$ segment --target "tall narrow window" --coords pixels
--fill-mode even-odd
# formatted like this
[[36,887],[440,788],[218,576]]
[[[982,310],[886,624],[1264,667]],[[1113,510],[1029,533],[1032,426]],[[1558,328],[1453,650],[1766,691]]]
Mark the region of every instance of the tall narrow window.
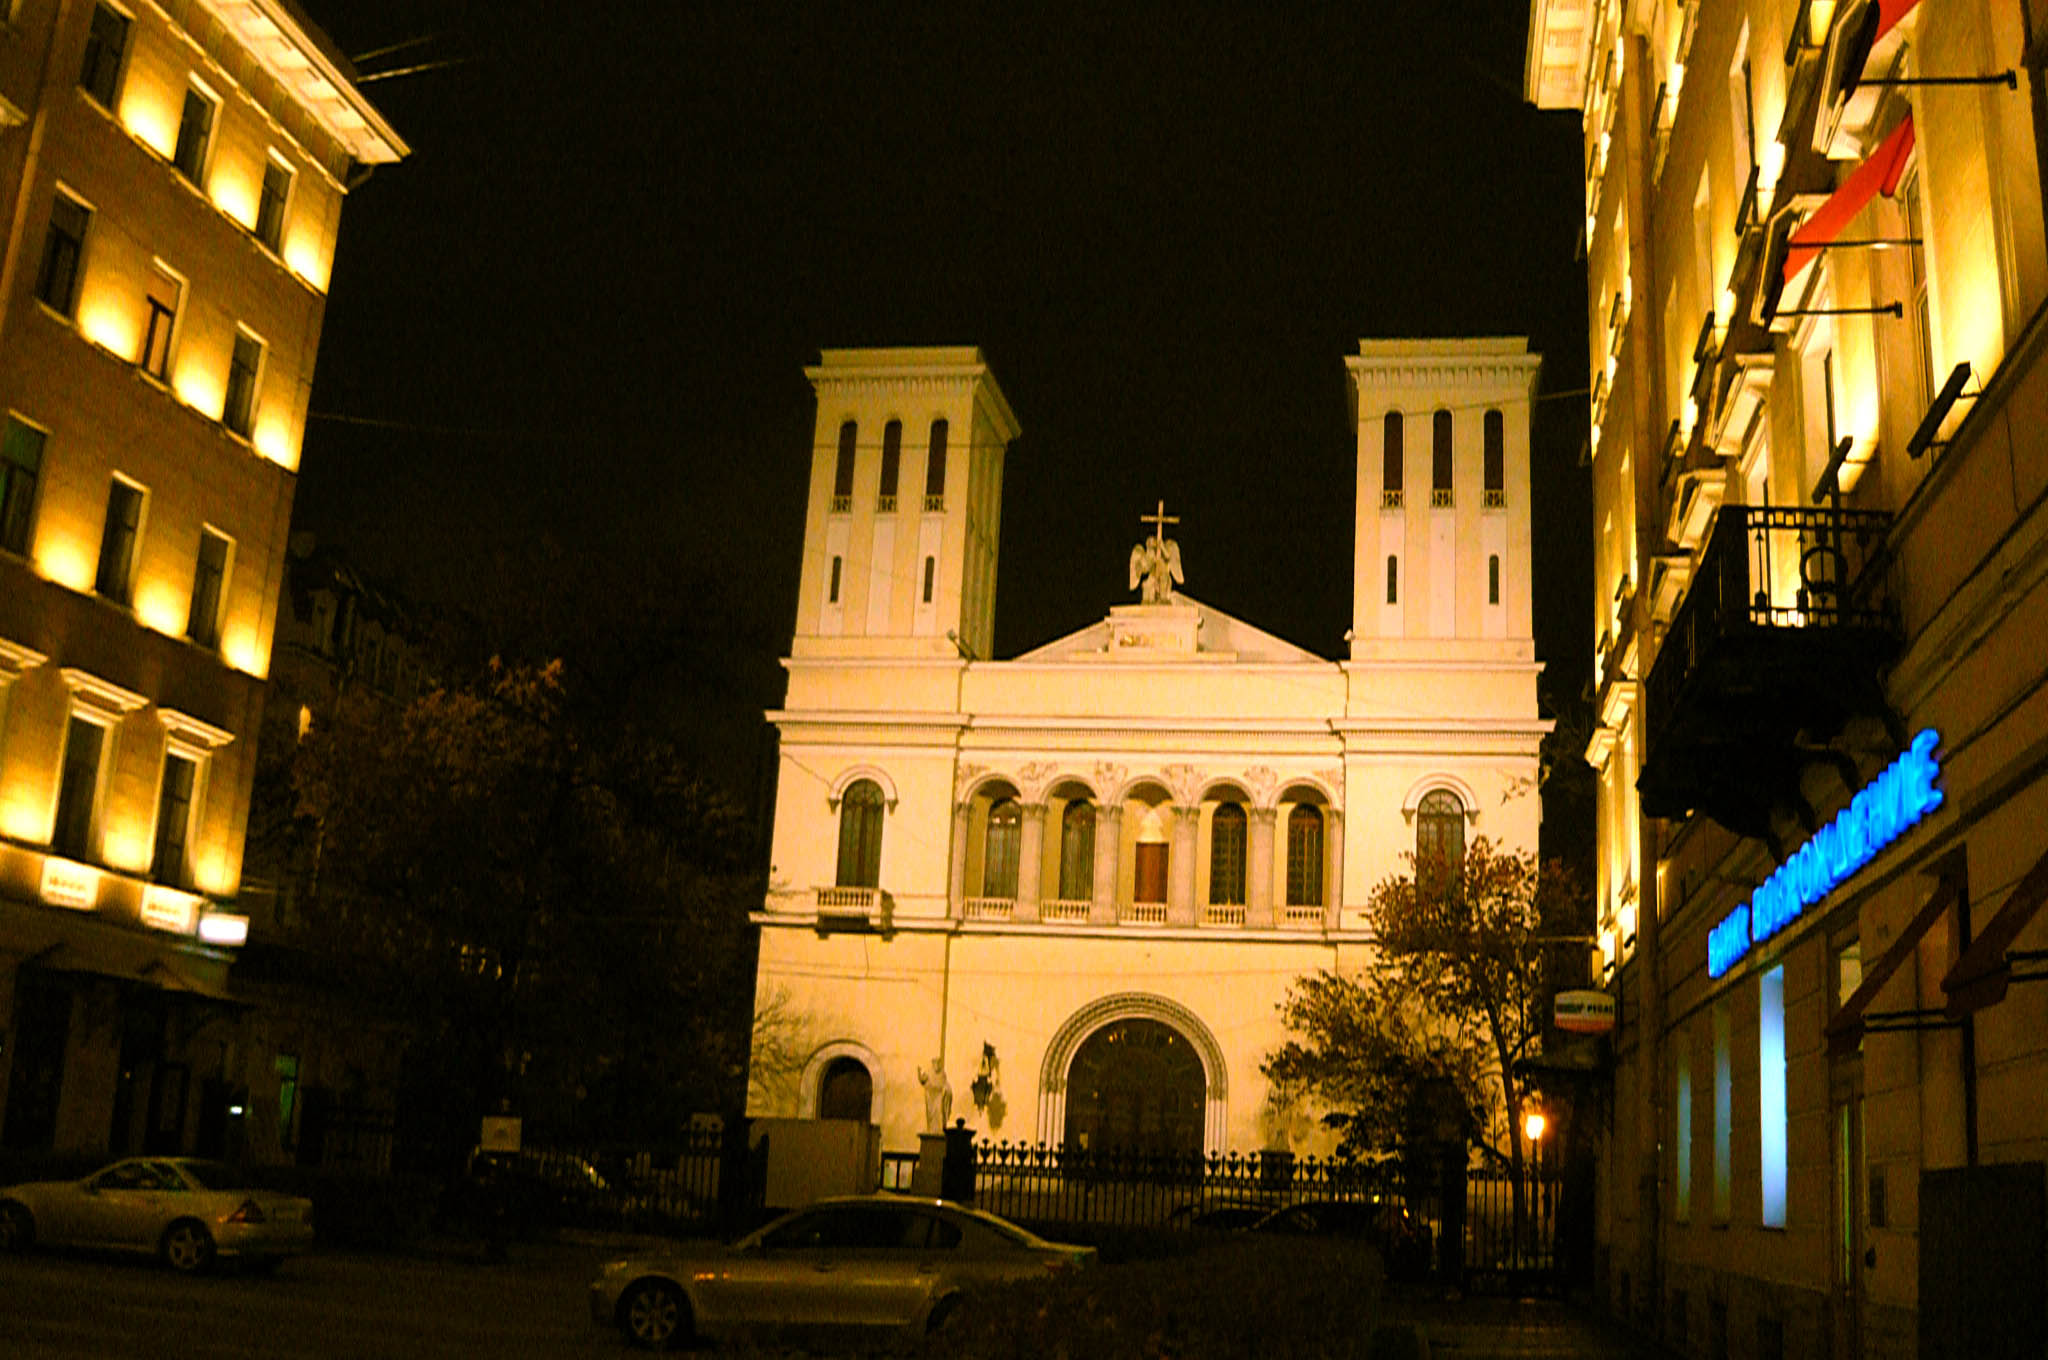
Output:
[[1416,815],[1416,868],[1418,877],[1429,875],[1440,879],[1454,872],[1463,857],[1465,808],[1455,793],[1440,789],[1424,795],[1418,805]]
[[840,427],[831,508],[834,513],[843,513],[851,510],[857,440],[857,423],[848,419]]
[[828,595],[828,602],[836,604],[840,601],[841,582],[843,561],[842,557],[836,555],[831,558],[830,567],[830,577]]
[[73,316],[86,238],[91,218],[91,210],[60,190],[54,197],[44,250],[36,280],[36,297],[62,316]]
[[41,460],[46,437],[42,431],[10,415],[0,438],[0,551],[24,555],[28,548]]
[[187,851],[197,767],[193,760],[173,752],[165,755],[160,792],[152,876],[159,881],[182,887],[190,881]]
[[295,1117],[299,1082],[299,1056],[291,1053],[278,1053],[274,1060],[274,1070],[278,1083],[279,1142],[281,1147],[288,1149],[294,1145]]
[[1726,995],[1715,1001],[1712,1009],[1713,1077],[1712,1218],[1716,1224],[1725,1224],[1730,1220],[1732,1207],[1732,1097],[1733,1089],[1730,1016]]
[[1245,903],[1247,820],[1243,807],[1235,803],[1224,803],[1217,808],[1212,818],[1210,867],[1209,902],[1215,905],[1241,905]]
[[1324,828],[1321,813],[1317,808],[1304,804],[1296,804],[1289,813],[1287,824],[1287,871],[1286,904],[1292,906],[1317,906],[1323,903]]
[[1404,472],[1404,429],[1402,413],[1389,410],[1383,419],[1383,487],[1382,504],[1384,508],[1399,508],[1403,502]]
[[1505,506],[1505,453],[1504,420],[1502,412],[1491,409],[1485,412],[1483,423],[1484,441],[1483,472],[1484,486],[1483,504],[1491,509]]
[[935,570],[936,560],[934,556],[928,555],[924,558],[922,587],[922,602],[928,604],[933,603],[935,583]]
[[247,437],[251,432],[264,352],[263,342],[245,332],[237,331],[230,360],[222,419],[223,424],[236,434]]
[[133,571],[144,498],[143,490],[116,477],[111,483],[95,580],[95,592],[108,599],[124,605],[131,603]]
[[1785,1047],[1784,969],[1782,964],[1759,975],[1759,1093],[1761,1221],[1765,1227],[1786,1226],[1788,1153],[1787,1077]]
[[885,427],[877,510],[882,513],[890,513],[896,509],[901,455],[902,425],[901,420],[890,420]]
[[1014,899],[1016,895],[1021,841],[1021,807],[1015,799],[1005,797],[992,804],[988,813],[983,859],[982,896],[1003,899]]
[[218,645],[220,634],[220,617],[231,544],[229,539],[209,528],[202,528],[195,568],[195,575],[188,619],[188,637],[202,646],[211,648]]
[[1907,236],[1914,243],[1905,249],[1912,292],[1913,344],[1917,369],[1921,384],[1919,402],[1922,407],[1931,402],[1936,393],[1932,370],[1932,339],[1925,241],[1926,226],[1917,167],[1905,180],[1899,193],[1904,205],[1908,229]]
[[283,228],[294,178],[291,169],[273,158],[266,160],[255,225],[255,235],[263,245],[273,251],[280,249]]
[[130,20],[105,4],[96,4],[92,16],[78,85],[109,111],[114,109]]
[[145,300],[148,313],[139,363],[145,373],[159,381],[166,381],[177,317],[183,293],[183,283],[160,264],[153,264],[145,284]]
[[1390,554],[1386,559],[1386,603],[1390,605],[1398,604],[1398,557]]
[[1090,901],[1093,896],[1093,868],[1096,824],[1096,809],[1087,799],[1077,799],[1066,805],[1062,817],[1059,898],[1068,901]]
[[1682,1225],[1691,1219],[1692,1182],[1692,1081],[1690,1048],[1685,1033],[1681,1031],[1676,1034],[1676,1087],[1674,1105],[1675,1133],[1674,1220]]
[[187,180],[197,186],[202,183],[208,151],[210,147],[217,107],[216,102],[196,88],[187,88],[173,158],[173,165]]
[[937,512],[943,510],[946,478],[946,468],[949,427],[948,421],[940,417],[931,424],[924,496],[924,511]]
[[1488,605],[1498,605],[1500,601],[1500,558],[1498,554],[1490,554],[1488,560]]
[[106,734],[102,726],[74,715],[68,723],[52,845],[57,853],[75,859],[94,859],[93,833],[96,825],[100,770]]
[[841,799],[837,875],[837,886],[858,887],[876,887],[879,883],[879,857],[882,833],[884,802],[881,787],[872,780],[862,779],[850,784]]
[[1453,505],[1453,419],[1450,410],[1440,409],[1434,413],[1432,425],[1432,481],[1431,504],[1433,508]]

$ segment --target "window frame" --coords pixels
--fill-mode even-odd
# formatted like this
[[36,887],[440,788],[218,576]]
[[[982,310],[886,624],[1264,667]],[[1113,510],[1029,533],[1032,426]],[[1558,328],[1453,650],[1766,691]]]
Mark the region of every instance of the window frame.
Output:
[[[155,818],[151,839],[152,849],[150,876],[153,881],[184,889],[192,885],[192,834],[201,800],[202,779],[206,760],[204,753],[181,742],[169,740],[166,744],[159,771]],[[173,817],[171,776],[174,760],[190,771],[183,791],[181,816]],[[176,862],[166,866],[167,852],[175,852]],[[168,836],[174,825],[175,837]]]
[[[124,607],[132,607],[141,540],[145,529],[149,495],[147,488],[116,472],[111,477],[100,545],[95,568],[93,592],[101,598]],[[130,503],[121,499],[124,493],[131,496],[134,508],[133,523],[116,524],[115,514],[117,503]],[[117,526],[125,537],[117,565],[109,553]]]
[[1403,504],[1405,477],[1405,423],[1403,413],[1397,410],[1388,410],[1383,417],[1382,486],[1382,508],[1400,508]]
[[1076,798],[1066,803],[1061,814],[1061,834],[1059,899],[1065,901],[1092,901],[1094,893],[1093,878],[1096,836],[1099,824],[1096,806],[1090,798]]
[[903,422],[892,417],[885,426],[876,509],[878,513],[894,513],[897,507],[900,475]]
[[[102,806],[113,742],[115,724],[109,717],[74,703],[67,712],[53,803],[53,815],[49,844],[52,853],[67,859],[97,863],[99,858]],[[95,734],[91,788],[82,793],[73,782],[75,744],[81,728],[90,728]],[[74,841],[67,832],[68,824],[78,816],[77,805],[70,800],[84,796],[83,822]]]
[[[87,27],[87,35],[77,87],[109,114],[117,113],[132,44],[133,16],[104,0],[97,0]],[[120,25],[114,36],[113,53],[110,63],[103,57],[109,36],[100,29],[102,17]]]
[[170,365],[175,352],[187,288],[187,279],[159,259],[153,259],[150,266],[151,282],[162,281],[170,284],[174,295],[170,306],[166,309],[147,282],[142,293],[147,313],[137,367],[145,376],[160,384],[168,384]]
[[[222,99],[194,77],[188,81],[182,104],[171,163],[174,170],[196,189],[204,192],[210,163],[217,137],[223,105]],[[195,139],[190,137],[195,107],[203,110],[204,122]]]
[[1449,408],[1439,407],[1432,415],[1432,433],[1431,508],[1448,508],[1454,505],[1454,420]]
[[1212,906],[1245,906],[1248,899],[1247,867],[1249,818],[1244,805],[1234,801],[1225,801],[1218,804],[1210,819],[1210,838],[1208,902]]
[[[237,325],[230,355],[220,423],[231,433],[245,440],[252,439],[260,403],[261,388],[267,361],[267,342],[245,326]],[[240,361],[246,346],[254,349],[255,363],[245,368]],[[247,373],[246,381],[238,384],[237,375]]]
[[1503,412],[1496,408],[1489,408],[1483,414],[1483,508],[1495,509],[1505,508],[1505,421]]
[[[68,322],[75,322],[95,214],[92,205],[60,183],[55,189],[42,252],[34,283],[34,295],[40,304]],[[76,211],[81,219],[75,235],[60,227],[59,212],[67,207]],[[56,286],[60,243],[68,247],[68,257],[63,265],[61,289]]]
[[1462,861],[1465,850],[1465,821],[1469,811],[1460,796],[1449,788],[1436,787],[1421,796],[1416,805],[1414,853],[1415,867],[1419,876],[1433,867],[1448,875]]
[[1327,827],[1321,810],[1312,803],[1294,803],[1288,813],[1286,832],[1286,870],[1285,905],[1292,907],[1313,907],[1325,905],[1325,859],[1327,852]]
[[[258,187],[258,206],[252,233],[260,245],[275,254],[281,252],[285,226],[297,184],[298,171],[273,149],[266,153],[264,173]],[[274,198],[271,194],[271,177],[274,172],[283,178],[283,192]],[[273,202],[276,208],[271,216]]]
[[929,431],[923,506],[925,513],[943,512],[950,427],[949,421],[943,417],[937,417],[932,421]]
[[855,419],[849,418],[842,422],[839,431],[830,507],[832,513],[850,512],[857,454],[858,423]]
[[870,778],[861,778],[849,783],[839,798],[839,838],[836,887],[878,888],[886,799],[880,784]]
[[[40,467],[51,435],[46,428],[10,409],[0,427],[0,553],[27,556],[33,544],[39,490],[43,479]],[[35,436],[35,466],[31,468],[9,454],[16,428]],[[10,524],[18,525],[19,543],[11,542]],[[25,489],[20,483],[25,478]]]
[[[186,632],[186,638],[210,650],[219,648],[229,580],[231,574],[236,543],[233,537],[207,524],[202,524],[200,534]],[[212,598],[202,607],[202,588],[207,578],[207,548],[210,541],[221,544],[219,563],[212,576]]]
[[980,897],[1015,900],[1020,873],[1023,812],[1021,801],[1014,797],[1006,795],[991,801],[984,824],[981,888]]

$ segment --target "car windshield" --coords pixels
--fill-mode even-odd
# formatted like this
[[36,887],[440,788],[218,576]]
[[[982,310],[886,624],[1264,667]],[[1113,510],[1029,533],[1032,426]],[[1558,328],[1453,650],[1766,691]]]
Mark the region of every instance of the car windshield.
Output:
[[224,1164],[210,1161],[185,1161],[177,1164],[177,1168],[186,1177],[201,1188],[214,1191],[249,1189],[257,1188],[245,1174]]

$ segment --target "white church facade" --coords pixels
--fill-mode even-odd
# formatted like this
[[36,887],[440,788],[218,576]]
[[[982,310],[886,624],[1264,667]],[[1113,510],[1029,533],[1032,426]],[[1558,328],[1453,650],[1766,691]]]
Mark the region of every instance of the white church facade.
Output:
[[1285,1037],[1278,1008],[1293,980],[1318,970],[1356,971],[1374,946],[1359,911],[1377,881],[1408,870],[1407,853],[1480,835],[1519,850],[1536,848],[1540,739],[1530,595],[1529,413],[1539,362],[1522,339],[1367,340],[1348,358],[1357,428],[1353,609],[1348,656],[1321,658],[1174,589],[1183,573],[1165,506],[1146,516],[1130,566],[1137,602],[1017,658],[990,660],[1005,450],[1020,428],[983,356],[973,348],[827,350],[807,373],[818,397],[800,595],[783,708],[770,885],[761,909],[753,1115],[867,1117],[890,1150],[908,1150],[941,1109],[989,1139],[1177,1151],[1326,1150],[1312,1112],[1274,1108],[1260,1066]]

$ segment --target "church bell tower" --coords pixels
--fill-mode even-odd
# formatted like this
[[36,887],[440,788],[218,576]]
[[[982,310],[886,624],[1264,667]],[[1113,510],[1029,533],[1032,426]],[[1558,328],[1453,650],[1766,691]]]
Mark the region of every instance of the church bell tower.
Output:
[[970,346],[823,350],[819,364],[805,369],[818,398],[801,581],[792,657],[990,657],[1004,457],[1020,427],[979,350]]

